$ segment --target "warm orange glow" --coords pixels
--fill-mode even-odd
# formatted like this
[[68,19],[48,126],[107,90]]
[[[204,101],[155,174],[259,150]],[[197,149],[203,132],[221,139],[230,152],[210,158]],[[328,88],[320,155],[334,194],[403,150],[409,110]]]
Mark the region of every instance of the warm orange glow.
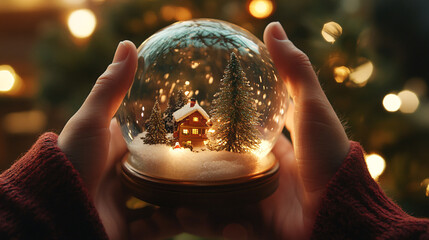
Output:
[[74,36],[78,38],[86,38],[90,36],[94,32],[97,22],[96,18],[94,14],[91,10],[87,9],[81,9],[79,10],[74,11],[69,15],[68,20],[68,26],[70,31],[73,35]]
[[170,21],[174,20],[181,21],[188,20],[192,18],[192,14],[190,10],[184,7],[179,7],[168,5],[161,7],[161,17],[166,21]]
[[334,43],[342,34],[342,28],[338,23],[334,22],[329,22],[325,24],[324,25],[321,32],[322,35],[325,40],[330,43]]
[[345,81],[349,76],[350,72],[350,69],[344,66],[342,66],[334,68],[334,78],[337,83],[341,83]]
[[199,120],[198,117],[193,117],[193,121],[196,122],[200,121]]
[[374,153],[365,156],[365,160],[367,164],[367,166],[372,178],[376,180],[377,180],[379,176],[383,173],[386,165],[384,158],[383,158],[379,155]]
[[386,110],[390,112],[394,112],[398,111],[401,105],[401,99],[395,94],[388,94],[384,97],[383,101],[383,105]]
[[268,0],[252,0],[249,5],[249,11],[250,13],[253,17],[263,19],[261,18],[266,18],[272,14],[274,7],[272,1]]
[[144,14],[143,20],[145,24],[151,26],[157,23],[158,19],[157,15],[152,11],[149,11]]
[[10,113],[5,116],[3,122],[3,126],[8,133],[13,134],[27,134],[31,133],[32,134],[41,132],[45,128],[47,121],[47,116],[42,111],[36,110],[30,110],[32,111],[16,112]]
[[175,14],[175,19],[179,21],[181,21],[188,20],[192,18],[192,14],[190,10],[184,7],[176,7]]

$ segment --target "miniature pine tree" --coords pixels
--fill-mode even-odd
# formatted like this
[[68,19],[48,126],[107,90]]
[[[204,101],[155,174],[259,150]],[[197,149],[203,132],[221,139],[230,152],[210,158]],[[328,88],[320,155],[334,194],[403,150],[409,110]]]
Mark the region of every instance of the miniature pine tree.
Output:
[[163,114],[163,119],[166,131],[169,133],[173,133],[174,129],[174,123],[173,114],[176,110],[176,100],[174,96],[171,96],[169,99],[168,105]]
[[180,90],[177,92],[176,101],[176,110],[175,108],[176,112],[178,110],[187,104],[188,100],[187,96],[184,94],[182,90]]
[[220,89],[214,96],[211,113],[213,125],[212,128],[214,132],[210,134],[210,147],[214,150],[220,151],[224,150],[232,152],[248,152],[253,149],[257,148],[260,142],[260,133],[256,127],[259,121],[260,114],[257,111],[250,85],[235,54],[232,53],[228,64],[225,70],[224,75],[220,82]]
[[166,133],[167,133],[164,126],[164,121],[162,120],[160,108],[158,102],[159,101],[156,101],[151,113],[151,114],[147,122],[147,127],[146,132],[147,132],[144,138],[143,137],[143,142],[146,144],[163,144],[167,143]]

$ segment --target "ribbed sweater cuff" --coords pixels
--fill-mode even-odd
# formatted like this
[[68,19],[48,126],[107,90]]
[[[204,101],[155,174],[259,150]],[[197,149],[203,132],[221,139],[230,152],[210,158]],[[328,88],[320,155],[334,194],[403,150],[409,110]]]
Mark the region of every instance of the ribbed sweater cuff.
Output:
[[44,133],[25,155],[0,176],[0,216],[7,221],[0,223],[2,234],[6,234],[10,238],[29,239],[107,239],[104,229],[98,216],[97,212],[79,175],[65,155],[57,146],[57,135],[53,133]]
[[361,146],[355,142],[351,142],[350,152],[337,172],[328,185],[326,193],[322,201],[321,208],[316,219],[312,237],[314,239],[325,239],[328,235],[330,239],[429,239],[429,221],[426,219],[418,219],[410,216],[404,212],[385,195],[378,185],[371,177],[368,171],[364,158],[364,153]]

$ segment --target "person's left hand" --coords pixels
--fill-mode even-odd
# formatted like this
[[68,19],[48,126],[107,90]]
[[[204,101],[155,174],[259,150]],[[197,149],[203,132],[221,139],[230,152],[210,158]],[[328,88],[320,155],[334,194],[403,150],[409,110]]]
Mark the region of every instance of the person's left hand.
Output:
[[133,81],[137,65],[137,51],[133,43],[129,41],[123,41],[118,46],[112,63],[98,79],[89,95],[81,107],[67,123],[58,138],[58,146],[65,154],[79,172],[94,202],[106,231],[110,239],[146,238],[153,239],[163,238],[180,232],[180,228],[173,214],[163,210],[154,212],[150,218],[142,218],[142,216],[133,219],[131,212],[124,206],[127,195],[122,187],[119,177],[116,171],[116,163],[122,159],[127,152],[127,148],[116,120],[112,119]]

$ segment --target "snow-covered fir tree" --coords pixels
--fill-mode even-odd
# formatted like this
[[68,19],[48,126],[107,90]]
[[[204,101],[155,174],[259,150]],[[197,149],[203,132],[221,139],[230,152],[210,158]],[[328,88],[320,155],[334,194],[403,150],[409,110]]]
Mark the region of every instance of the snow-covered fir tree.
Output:
[[182,90],[178,90],[176,98],[176,107],[175,111],[177,111],[178,110],[184,106],[188,103],[188,99],[184,92]]
[[214,96],[211,113],[214,132],[209,135],[211,149],[219,151],[224,150],[232,152],[248,152],[253,149],[257,148],[260,143],[260,132],[256,127],[258,124],[260,115],[257,111],[250,84],[246,77],[237,57],[234,53],[231,53],[230,60],[225,70],[224,75],[220,82],[220,89]]
[[173,133],[174,129],[174,124],[175,124],[173,116],[173,114],[176,110],[176,100],[174,96],[172,95],[169,99],[167,106],[167,107],[163,113],[163,119],[166,131],[169,133]]
[[166,134],[167,134],[161,114],[161,111],[157,100],[156,100],[150,116],[147,122],[147,127],[145,136],[143,138],[143,142],[146,144],[166,144],[167,142]]

